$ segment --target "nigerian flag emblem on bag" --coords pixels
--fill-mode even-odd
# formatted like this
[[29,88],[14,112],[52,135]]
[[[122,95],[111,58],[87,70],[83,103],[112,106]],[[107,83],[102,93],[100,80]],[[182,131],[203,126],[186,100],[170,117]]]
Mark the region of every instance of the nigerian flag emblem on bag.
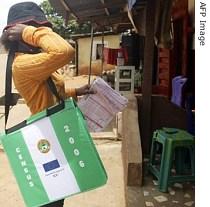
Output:
[[14,128],[0,136],[1,140],[20,189],[24,199],[25,203],[28,207],[33,207],[43,205],[66,197],[75,194],[96,188],[105,184],[107,180],[107,176],[101,161],[86,126],[82,113],[72,99],[65,100],[65,107],[56,111],[53,107],[50,113],[46,110],[33,116],[25,122],[25,126],[18,129]]

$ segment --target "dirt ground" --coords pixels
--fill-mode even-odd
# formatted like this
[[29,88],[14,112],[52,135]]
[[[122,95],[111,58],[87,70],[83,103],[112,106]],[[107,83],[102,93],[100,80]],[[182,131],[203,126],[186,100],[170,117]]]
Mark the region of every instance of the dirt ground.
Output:
[[[108,180],[107,184],[97,189],[87,192],[76,195],[65,199],[65,203],[64,207],[117,207],[125,207],[125,203],[123,183],[123,174],[121,156],[121,142],[105,141],[97,141],[96,146],[103,162],[108,175]],[[11,207],[23,207],[25,206],[14,177],[12,173],[5,153],[1,151],[0,154],[0,164],[1,168],[0,173],[0,206]]]

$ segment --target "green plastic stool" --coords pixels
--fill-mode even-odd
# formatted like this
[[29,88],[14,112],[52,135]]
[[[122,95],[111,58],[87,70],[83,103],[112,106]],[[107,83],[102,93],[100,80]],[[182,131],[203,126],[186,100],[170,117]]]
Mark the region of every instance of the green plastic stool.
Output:
[[[193,136],[187,132],[183,130],[172,128],[163,128],[158,130],[154,131],[153,135],[149,162],[148,166],[148,170],[158,179],[158,183],[159,191],[164,192],[168,192],[168,186],[175,182],[179,182],[194,181],[195,177],[195,141]],[[179,173],[184,172],[184,168],[185,166],[183,160],[183,155],[181,149],[189,149],[190,159],[190,164],[191,168],[190,173],[186,174],[187,173],[181,174]],[[161,163],[157,164],[157,159],[158,146],[162,146],[161,159],[158,161]],[[171,171],[174,160],[176,165],[179,169],[177,170],[175,175],[171,175]],[[176,151],[177,151],[177,155],[175,156]],[[183,150],[184,153],[187,152]]]

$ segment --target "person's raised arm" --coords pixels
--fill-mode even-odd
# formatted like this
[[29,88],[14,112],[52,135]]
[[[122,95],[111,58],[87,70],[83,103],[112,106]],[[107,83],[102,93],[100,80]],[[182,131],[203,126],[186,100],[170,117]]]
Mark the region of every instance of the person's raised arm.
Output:
[[15,58],[14,71],[12,72],[22,72],[26,76],[39,81],[45,80],[54,72],[61,67],[68,63],[73,59],[74,55],[74,48],[66,41],[60,36],[47,27],[39,27],[37,28],[32,26],[28,26],[21,24],[17,24],[16,26],[12,27],[8,30],[8,38],[11,40],[16,40],[23,41],[28,44],[33,46],[41,48],[42,52],[37,54],[26,54],[18,55],[16,59]]

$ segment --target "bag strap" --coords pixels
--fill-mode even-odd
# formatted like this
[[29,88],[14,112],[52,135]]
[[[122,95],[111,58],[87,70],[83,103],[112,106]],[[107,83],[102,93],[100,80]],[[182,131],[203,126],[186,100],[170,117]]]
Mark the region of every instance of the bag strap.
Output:
[[27,44],[18,42],[13,42],[13,43],[9,51],[7,59],[6,71],[5,84],[5,96],[2,98],[4,98],[5,114],[5,128],[6,130],[6,125],[8,120],[10,107],[16,105],[18,100],[21,96],[17,93],[13,93],[11,92],[12,82],[12,65],[15,57],[15,53],[18,51],[19,52],[35,54],[40,52],[40,48],[36,48]]
[[[16,105],[18,100],[20,97],[20,95],[16,93],[12,93],[11,91],[12,83],[12,66],[15,56],[17,46],[13,46],[9,51],[7,61],[6,69],[5,88],[5,99],[4,103],[5,107],[5,131],[6,129],[6,125],[8,120],[10,107]],[[47,85],[48,83],[49,88],[58,101],[64,105],[64,101],[59,95],[55,85],[51,77],[50,76],[47,80]],[[38,51],[30,52],[33,53],[39,53],[40,51],[36,50]]]
[[19,96],[16,94],[17,95],[16,98],[14,93],[11,93],[12,77],[12,65],[15,55],[15,49],[11,48],[9,52],[7,61],[6,70],[5,87],[5,119],[5,129],[6,127],[6,126],[9,114],[10,106],[12,106],[16,104],[18,100]]
[[55,96],[60,103],[62,103],[64,101],[59,95],[54,82],[53,81],[51,77],[50,76],[47,80],[47,83],[49,88],[53,94],[54,96],[55,94]]

